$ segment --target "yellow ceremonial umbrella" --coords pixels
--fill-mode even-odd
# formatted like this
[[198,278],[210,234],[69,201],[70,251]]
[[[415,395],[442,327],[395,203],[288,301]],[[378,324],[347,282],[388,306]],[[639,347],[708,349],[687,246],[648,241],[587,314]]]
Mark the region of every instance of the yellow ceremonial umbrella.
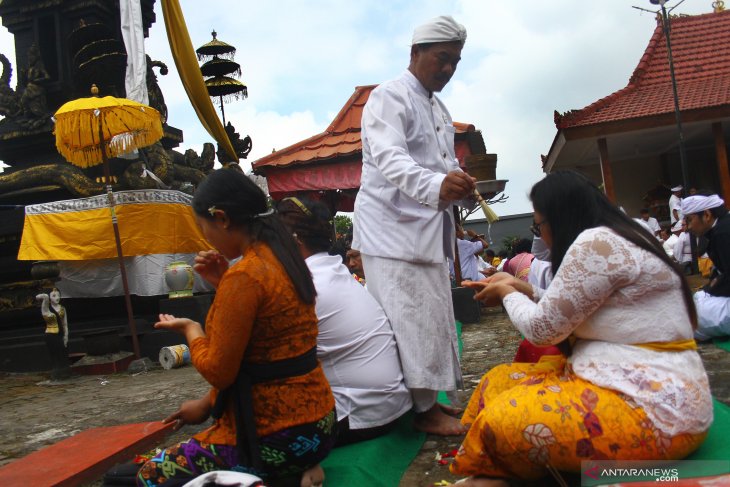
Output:
[[108,159],[122,155],[152,144],[160,139],[163,134],[161,116],[158,111],[150,107],[128,99],[107,96],[102,98],[98,97],[98,88],[93,84],[91,91],[92,97],[73,100],[60,107],[54,116],[55,124],[56,147],[60,154],[70,163],[83,168],[103,164],[106,187],[125,297],[128,319],[136,358],[140,358],[139,346],[133,314],[116,213]]

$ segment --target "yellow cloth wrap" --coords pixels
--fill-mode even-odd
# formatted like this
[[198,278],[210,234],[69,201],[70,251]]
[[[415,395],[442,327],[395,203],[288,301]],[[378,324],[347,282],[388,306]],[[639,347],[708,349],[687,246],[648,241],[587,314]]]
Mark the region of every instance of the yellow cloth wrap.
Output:
[[[100,195],[95,197],[30,206],[26,207],[26,213],[18,260],[82,260],[112,258],[117,256],[111,218],[106,195]],[[192,253],[212,248],[199,230],[189,201],[192,197],[176,191],[154,190],[140,190],[114,193],[122,246],[124,256],[155,254]]]
[[[56,315],[52,313],[48,314],[43,316],[44,322],[45,320],[46,326],[45,333],[59,334],[60,328]],[[63,307],[59,312],[59,315],[62,319],[65,315],[65,310]]]
[[564,356],[543,356],[537,364],[517,363],[500,365],[485,374],[472,396],[461,422],[471,426],[450,468],[454,474],[535,479],[548,475],[546,464],[559,471],[580,472],[581,461],[593,459],[614,460],[674,460],[683,458],[699,447],[707,434],[682,434],[670,437],[655,428],[642,408],[631,405],[617,392],[599,387],[576,376],[567,365]]
[[238,158],[210,99],[185,22],[178,0],[162,0],[161,2],[167,34],[172,54],[181,80],[190,101],[201,123],[206,130],[223,148],[233,161],[238,161]]
[[635,346],[656,351],[667,351],[676,352],[690,350],[697,350],[697,345],[694,339],[666,342],[652,342],[633,344]]

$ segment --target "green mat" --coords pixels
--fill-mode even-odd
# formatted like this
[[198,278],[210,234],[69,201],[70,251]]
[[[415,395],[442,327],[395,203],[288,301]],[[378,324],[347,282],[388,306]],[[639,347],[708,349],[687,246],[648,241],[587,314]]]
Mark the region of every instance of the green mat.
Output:
[[[458,319],[455,323],[456,330],[458,343],[458,354],[461,359],[462,356],[463,349],[462,332],[462,323]],[[451,401],[448,398],[445,392],[441,391],[438,395],[437,400],[440,404],[451,405]]]
[[714,337],[713,342],[717,347],[730,352],[730,337],[721,337],[719,338],[715,338]]
[[375,439],[345,446],[334,449],[322,464],[326,476],[325,484],[332,486],[345,486],[392,487],[398,485],[402,476],[421,448],[427,434],[415,430],[412,425],[413,419],[413,413],[408,413],[400,418],[395,429],[388,434]]
[[[413,429],[413,412],[400,418],[395,429],[386,435],[375,439],[334,449],[323,463],[327,485],[336,486],[347,486],[390,487],[398,485],[402,476],[422,447],[426,434]],[[727,440],[730,436],[730,407],[713,399],[714,411],[714,422],[703,445],[686,460],[730,460],[730,444]],[[730,462],[726,462],[724,466],[720,464],[694,466],[682,471],[696,477],[717,475],[730,473]],[[460,356],[463,346],[461,335],[461,322],[456,322]],[[439,393],[439,402],[449,404],[445,393]],[[726,349],[730,351],[730,340],[724,342]]]
[[[325,472],[327,486],[345,486],[392,487],[398,485],[402,476],[421,448],[427,435],[413,428],[414,413],[410,412],[400,418],[395,429],[388,434],[375,439],[334,449],[322,464]],[[456,327],[460,357],[463,347],[461,336],[462,322],[456,321]],[[451,404],[445,394],[440,392],[438,401],[445,404]]]
[[[699,449],[685,459],[688,460],[730,460],[730,443],[728,439],[730,436],[730,407],[713,399],[714,420],[706,439]],[[706,466],[698,469],[694,476],[707,476],[725,474],[730,473],[730,462],[724,467],[717,465],[710,467]]]

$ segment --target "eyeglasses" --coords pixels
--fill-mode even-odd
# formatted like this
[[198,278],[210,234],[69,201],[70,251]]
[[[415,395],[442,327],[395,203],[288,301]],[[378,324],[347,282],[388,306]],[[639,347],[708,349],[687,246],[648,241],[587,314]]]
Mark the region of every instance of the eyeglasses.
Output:
[[529,228],[533,235],[537,237],[541,237],[541,226],[548,222],[546,221],[548,220],[542,220],[544,221],[540,222],[533,221],[533,223]]

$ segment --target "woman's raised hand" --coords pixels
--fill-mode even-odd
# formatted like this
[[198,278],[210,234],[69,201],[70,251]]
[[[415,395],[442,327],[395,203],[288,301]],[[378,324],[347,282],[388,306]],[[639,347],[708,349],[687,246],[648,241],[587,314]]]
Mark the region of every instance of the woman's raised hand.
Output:
[[215,287],[217,287],[220,280],[229,267],[226,259],[217,250],[208,250],[204,251],[200,251],[195,258],[193,268],[196,272],[208,282]]
[[176,318],[175,316],[168,314],[159,314],[159,321],[155,323],[154,328],[172,331],[179,333],[185,336],[189,344],[196,338],[205,336],[202,327],[199,323],[187,318]]
[[501,283],[509,283],[516,278],[510,274],[506,272],[497,272],[490,276],[485,279],[488,283],[492,284]]
[[514,276],[504,272],[500,272],[489,277],[477,282],[466,281],[462,282],[462,286],[475,289],[477,292],[473,298],[480,301],[487,306],[496,306],[500,304],[505,295],[519,290],[516,285]]
[[473,299],[481,301],[485,305],[490,307],[497,306],[501,303],[501,299],[493,293],[494,286],[490,286],[487,278],[479,281],[462,281],[461,286],[473,289],[477,291]]

